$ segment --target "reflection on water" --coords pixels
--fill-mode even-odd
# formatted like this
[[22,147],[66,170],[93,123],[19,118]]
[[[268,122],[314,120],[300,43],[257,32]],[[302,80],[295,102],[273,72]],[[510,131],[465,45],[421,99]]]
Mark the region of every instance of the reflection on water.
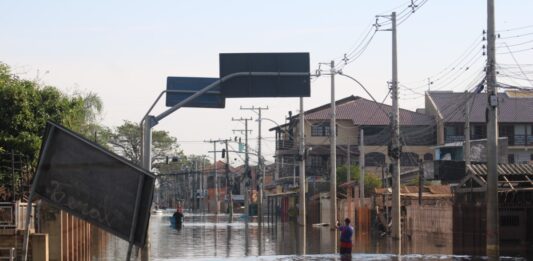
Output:
[[[265,224],[261,229],[254,220],[246,222],[239,215],[232,223],[228,223],[226,215],[192,214],[186,214],[183,228],[179,230],[172,229],[169,224],[169,215],[155,215],[151,217],[150,225],[151,257],[155,260],[218,260],[222,259],[239,260],[341,260],[335,248],[338,235],[336,231],[331,231],[329,227],[309,227],[305,230],[300,226],[289,223]],[[390,254],[398,251],[396,241],[386,237],[381,237],[367,233],[358,233],[355,238],[353,260],[473,260],[467,256],[452,256],[452,246],[447,242],[437,238],[414,238],[404,241],[402,248],[405,254],[400,257]],[[98,260],[123,260],[125,256],[127,245],[123,240],[112,238],[109,243],[104,255]]]

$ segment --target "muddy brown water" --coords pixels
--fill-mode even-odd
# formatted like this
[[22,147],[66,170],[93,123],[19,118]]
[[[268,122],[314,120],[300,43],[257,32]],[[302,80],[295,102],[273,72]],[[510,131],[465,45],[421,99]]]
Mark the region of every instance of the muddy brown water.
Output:
[[[305,229],[293,223],[280,223],[272,224],[266,223],[260,228],[255,219],[246,220],[240,215],[236,215],[233,222],[228,222],[228,215],[192,214],[186,214],[184,226],[178,230],[171,228],[169,220],[170,214],[152,215],[149,230],[151,246],[151,260],[281,260],[285,261],[294,260],[344,260],[337,253],[338,235],[337,231],[331,231],[329,227],[314,227],[310,226]],[[387,236],[383,237],[375,233],[364,233],[358,232],[355,236],[353,255],[346,260],[481,260],[485,258],[465,255],[456,249],[455,253],[450,239],[437,235],[428,235],[421,237],[404,239],[400,250],[396,241]],[[107,247],[94,259],[101,260],[124,260],[126,256],[127,243],[120,239],[112,237],[108,242]],[[501,254],[509,256],[501,258],[507,260],[524,260],[533,259],[533,251],[526,248],[512,249],[503,250]],[[401,255],[396,255],[401,251]]]

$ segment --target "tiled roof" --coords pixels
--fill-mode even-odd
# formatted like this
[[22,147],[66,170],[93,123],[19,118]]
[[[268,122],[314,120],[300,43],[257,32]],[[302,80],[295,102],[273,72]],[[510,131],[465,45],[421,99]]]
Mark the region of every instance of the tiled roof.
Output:
[[[499,107],[499,122],[516,123],[522,123],[533,122],[533,97],[527,96],[511,95],[511,97],[505,93],[498,93]],[[465,95],[464,93],[450,92],[429,92],[428,94],[434,102],[441,114],[445,122],[455,122],[460,123],[465,121],[463,114]],[[479,93],[477,94],[469,94],[474,95],[471,101],[471,108],[470,121],[474,123],[482,123],[486,122],[485,116],[485,112],[487,104],[487,93]]]
[[[389,125],[390,120],[388,115],[392,112],[392,106],[383,104],[382,107],[383,111],[379,108],[381,104],[356,96],[349,96],[349,97],[336,101],[336,115],[338,120],[352,120],[354,125]],[[432,116],[403,109],[400,109],[400,125],[430,125],[434,124],[434,120]],[[306,111],[305,116],[307,120],[329,120],[331,117],[331,108],[329,104],[328,104]]]
[[[224,161],[220,160],[219,159],[216,163],[217,174],[219,175],[224,174],[226,164]],[[213,172],[214,170],[214,166],[215,165],[211,164],[204,169],[204,172]],[[240,167],[235,168],[230,165],[229,168],[230,173],[238,173],[239,169],[238,168]]]

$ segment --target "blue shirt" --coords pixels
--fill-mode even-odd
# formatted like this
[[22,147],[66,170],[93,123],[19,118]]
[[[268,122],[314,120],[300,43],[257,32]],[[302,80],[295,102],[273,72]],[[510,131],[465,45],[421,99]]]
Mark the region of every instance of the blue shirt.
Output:
[[354,231],[353,227],[348,225],[349,226],[341,226],[338,228],[341,232],[340,239],[341,242],[352,242],[352,236],[354,232]]

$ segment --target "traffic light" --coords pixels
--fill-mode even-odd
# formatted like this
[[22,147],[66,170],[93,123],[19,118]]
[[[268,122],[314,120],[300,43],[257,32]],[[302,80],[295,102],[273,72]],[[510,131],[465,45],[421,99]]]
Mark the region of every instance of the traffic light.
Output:
[[224,149],[222,149],[222,158],[225,158],[226,152],[226,150]]

